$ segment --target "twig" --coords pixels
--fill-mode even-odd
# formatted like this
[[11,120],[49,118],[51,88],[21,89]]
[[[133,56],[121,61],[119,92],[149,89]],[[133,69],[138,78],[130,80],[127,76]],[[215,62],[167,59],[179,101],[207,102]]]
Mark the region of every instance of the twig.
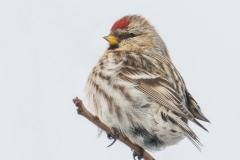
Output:
[[[81,100],[77,97],[73,99],[73,101],[78,108],[77,110],[78,114],[84,116],[86,118],[98,127],[105,131],[107,133],[113,136],[114,134],[110,128],[106,125],[100,121],[98,117],[93,115],[86,109]],[[140,153],[140,149],[141,149],[138,145],[134,144],[127,138],[120,135],[118,139],[119,140],[132,149],[138,156]],[[143,159],[148,160],[156,160],[146,151],[144,151]]]

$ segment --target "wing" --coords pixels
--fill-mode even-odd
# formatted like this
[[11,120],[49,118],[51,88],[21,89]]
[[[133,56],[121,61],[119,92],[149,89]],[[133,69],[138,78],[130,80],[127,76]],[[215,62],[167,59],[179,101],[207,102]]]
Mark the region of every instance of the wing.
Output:
[[186,93],[188,105],[187,106],[189,110],[195,118],[199,119],[200,120],[205,121],[210,123],[210,122],[204,115],[201,110],[201,109],[198,104],[192,96],[187,90]]
[[[119,75],[123,81],[127,81],[134,84],[135,88],[147,95],[148,97],[169,109],[172,113],[168,115],[183,131],[188,138],[199,148],[198,145],[201,145],[197,137],[194,133],[188,126],[181,118],[182,117],[193,122],[202,128],[207,131],[207,129],[198,122],[195,118],[207,121],[206,116],[196,116],[195,112],[191,112],[194,107],[198,106],[196,102],[190,95],[187,91],[183,80],[181,76],[174,66],[169,58],[163,55],[159,54],[146,54],[142,55],[138,55],[138,58],[134,57],[136,61],[141,61],[142,66],[140,65],[133,67],[134,62],[130,63],[126,62],[124,66],[121,70]],[[190,104],[190,109],[188,108],[188,104]]]
[[[167,64],[165,65],[170,65],[173,71],[173,72],[177,72],[175,73],[179,78],[180,82],[184,87],[184,91],[186,95],[187,105],[188,109],[194,117],[195,118],[196,118],[203,121],[210,122],[204,115],[202,112],[200,107],[196,101],[192,96],[187,90],[184,82],[183,79],[180,74],[176,69],[169,58],[159,54],[149,54],[149,56],[156,59],[160,62]],[[197,121],[193,123],[198,123]],[[206,130],[205,127],[204,129]]]

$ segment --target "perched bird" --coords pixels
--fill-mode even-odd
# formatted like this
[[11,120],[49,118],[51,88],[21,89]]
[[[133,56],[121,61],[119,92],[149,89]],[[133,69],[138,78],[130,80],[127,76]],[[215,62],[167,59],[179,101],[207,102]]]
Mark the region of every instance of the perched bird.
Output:
[[[209,122],[202,112],[199,106],[187,89],[183,79],[171,60],[165,44],[152,25],[144,18],[138,15],[127,15],[115,22],[111,28],[109,36],[103,37],[110,43],[109,47],[104,53],[89,75],[86,87],[86,92],[88,100],[88,104],[94,114],[98,116],[100,120],[114,130],[115,134],[114,139],[117,139],[119,134],[128,137],[129,140],[138,145],[144,150],[156,151],[164,149],[168,146],[176,144],[186,136],[200,151],[201,143],[197,136],[188,125],[188,121],[191,121],[207,131],[207,129],[199,123],[196,119]],[[139,155],[140,160],[143,155]]]

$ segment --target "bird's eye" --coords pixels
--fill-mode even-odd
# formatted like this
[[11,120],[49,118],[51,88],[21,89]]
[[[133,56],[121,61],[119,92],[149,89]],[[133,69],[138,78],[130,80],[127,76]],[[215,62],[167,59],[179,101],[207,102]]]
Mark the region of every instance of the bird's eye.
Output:
[[131,38],[136,36],[132,33],[130,33],[129,36]]

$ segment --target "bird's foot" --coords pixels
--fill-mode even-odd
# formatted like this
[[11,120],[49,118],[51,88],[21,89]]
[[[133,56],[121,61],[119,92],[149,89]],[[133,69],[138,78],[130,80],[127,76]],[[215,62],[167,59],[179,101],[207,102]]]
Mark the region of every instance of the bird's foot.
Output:
[[136,160],[135,157],[139,158],[137,159],[140,160],[143,158],[144,152],[145,151],[142,147],[141,149],[140,147],[139,154],[135,154],[137,153],[133,152],[133,159]]
[[120,134],[117,128],[113,127],[112,130],[113,128],[114,134],[112,137],[110,134],[107,134],[107,138],[111,140],[112,138],[113,140],[113,141],[110,145],[106,146],[109,147],[113,145],[119,137]]

